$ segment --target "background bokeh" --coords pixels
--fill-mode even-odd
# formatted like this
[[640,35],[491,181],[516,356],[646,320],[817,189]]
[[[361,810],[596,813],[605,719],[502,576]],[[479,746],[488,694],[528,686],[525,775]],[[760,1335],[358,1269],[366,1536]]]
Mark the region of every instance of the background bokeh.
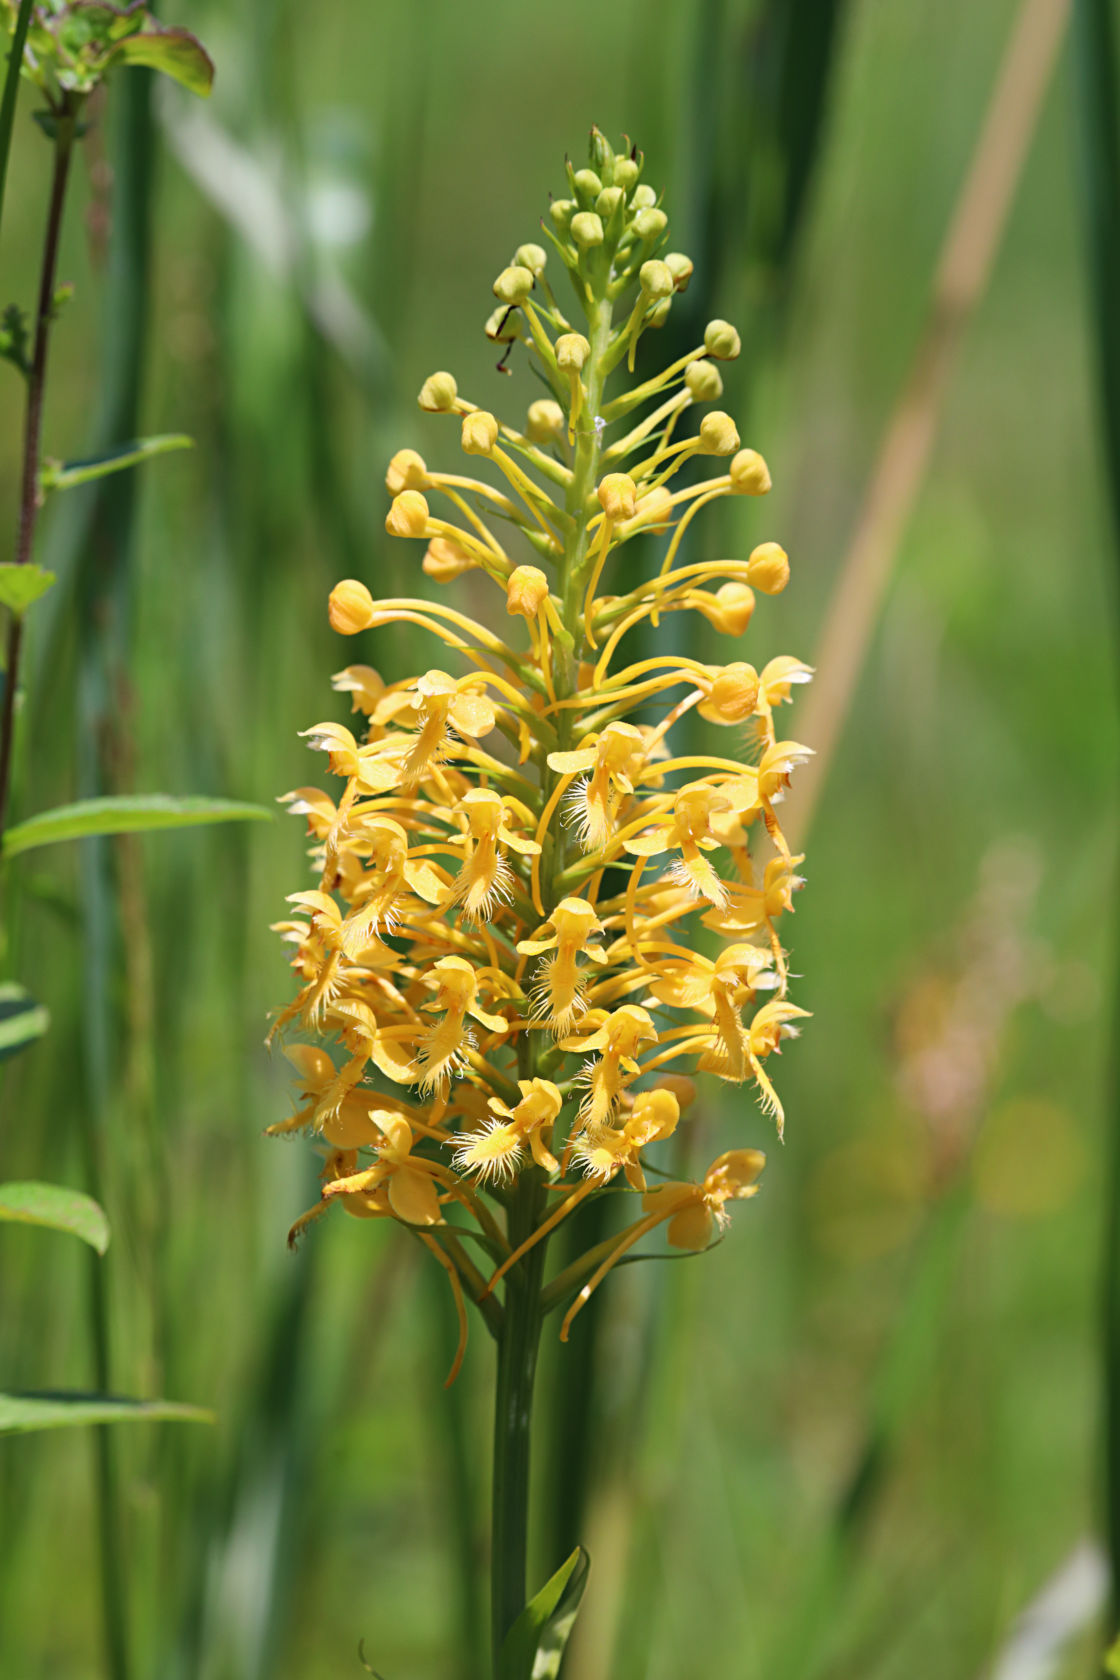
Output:
[[[1101,470],[1078,177],[1077,81],[1067,50],[1046,95],[989,285],[969,321],[871,649],[814,817],[791,948],[809,1028],[777,1069],[789,1120],[783,1148],[745,1090],[712,1093],[703,1128],[769,1150],[764,1192],[703,1262],[619,1271],[579,1359],[599,1363],[592,1426],[574,1436],[549,1394],[571,1392],[550,1354],[539,1423],[543,1577],[563,1485],[587,1471],[581,1533],[594,1559],[578,1679],[953,1680],[984,1673],[1022,1608],[1096,1530],[1100,1481],[1097,1329],[1117,760],[1111,540]],[[55,338],[45,448],[69,459],[136,400],[135,430],[192,432],[197,450],[147,465],[131,499],[77,494],[49,510],[40,555],[65,582],[37,621],[16,816],[102,786],[270,799],[320,773],[296,731],[340,711],[328,675],[358,657],[395,679],[431,660],[403,633],[341,645],[326,626],[325,595],[340,575],[406,594],[419,578],[419,550],[384,537],[383,466],[398,446],[450,464],[455,439],[413,405],[423,376],[448,366],[471,399],[516,415],[535,392],[523,368],[503,379],[483,332],[493,276],[536,225],[593,123],[638,141],[681,248],[698,261],[683,342],[713,313],[744,332],[727,402],[772,467],[773,495],[696,527],[731,552],[776,536],[794,562],[787,594],[760,602],[741,657],[814,656],[884,432],[926,318],[935,261],[1019,6],[1012,0],[866,0],[792,7],[734,0],[409,3],[169,0],[162,13],[199,31],[219,67],[210,105],[113,87],[80,169],[61,267],[78,288]],[[478,1613],[457,1586],[463,1555],[478,1558],[488,1460],[489,1346],[476,1326],[462,1382],[446,1396],[447,1303],[401,1232],[342,1218],[323,1221],[292,1257],[283,1236],[315,1193],[315,1156],[260,1135],[291,1110],[285,1065],[261,1041],[290,980],[269,924],[305,878],[301,823],[43,851],[21,867],[7,965],[52,1009],[52,1035],[0,1083],[0,1175],[86,1182],[93,1148],[115,1237],[106,1262],[116,1388],[213,1405],[218,1424],[116,1432],[136,1675],[172,1680],[317,1680],[358,1672],[357,1641],[386,1680],[468,1676]],[[0,1441],[0,1674],[90,1680],[101,1672],[90,1440],[76,1432]],[[9,1226],[0,1243],[0,1373],[5,1387],[90,1386],[87,1266],[76,1245]],[[33,294],[49,157],[24,99],[2,246],[3,300]],[[16,374],[4,369],[0,506],[15,509],[19,410]],[[1090,1674],[1091,1613],[1055,1674]]]

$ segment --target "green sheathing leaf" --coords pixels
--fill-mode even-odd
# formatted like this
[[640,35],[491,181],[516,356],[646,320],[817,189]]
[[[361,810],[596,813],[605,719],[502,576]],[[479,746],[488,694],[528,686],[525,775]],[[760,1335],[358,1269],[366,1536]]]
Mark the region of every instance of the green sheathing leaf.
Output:
[[84,1193],[46,1183],[30,1181],[0,1183],[0,1222],[8,1221],[32,1224],[72,1233],[104,1255],[110,1239],[110,1229],[105,1215],[98,1203]]
[[15,1054],[43,1035],[49,1027],[49,1012],[23,988],[13,983],[0,984],[0,1061]]
[[0,1394],[0,1435],[106,1423],[170,1420],[213,1423],[215,1414],[203,1408],[162,1400],[145,1401],[106,1395],[58,1392],[53,1393]]
[[39,476],[44,491],[69,489],[138,465],[156,456],[194,447],[194,440],[186,434],[160,434],[123,443],[94,457],[61,464],[47,463]]
[[554,1680],[559,1673],[563,1654],[577,1614],[589,1573],[589,1556],[582,1547],[578,1547],[529,1602],[508,1633],[501,1652],[499,1680]]
[[92,836],[177,828],[232,821],[271,820],[274,814],[265,807],[244,802],[198,797],[181,797],[155,794],[134,796],[105,796],[53,809],[8,830],[3,837],[3,854],[8,857],[41,846]]

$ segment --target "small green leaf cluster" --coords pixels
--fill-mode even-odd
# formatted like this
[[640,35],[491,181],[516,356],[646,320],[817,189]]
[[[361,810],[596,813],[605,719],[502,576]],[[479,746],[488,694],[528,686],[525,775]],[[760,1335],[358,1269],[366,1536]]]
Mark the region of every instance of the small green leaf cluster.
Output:
[[[100,0],[48,0],[34,9],[25,45],[23,71],[45,94],[53,107],[48,120],[65,95],[83,97],[92,92],[115,65],[143,64],[169,76],[203,97],[210,92],[214,73],[211,59],[195,36],[185,29],[162,25],[143,4],[113,5]],[[13,34],[18,10],[17,0],[0,0],[10,30]]]

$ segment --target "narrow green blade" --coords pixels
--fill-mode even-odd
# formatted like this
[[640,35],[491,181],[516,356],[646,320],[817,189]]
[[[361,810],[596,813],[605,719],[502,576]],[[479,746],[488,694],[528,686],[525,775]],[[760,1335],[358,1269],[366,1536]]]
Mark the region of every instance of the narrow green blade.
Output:
[[110,1229],[105,1215],[98,1203],[84,1193],[48,1183],[29,1181],[0,1183],[0,1222],[28,1223],[74,1234],[102,1254],[106,1251],[110,1238]]
[[85,1393],[47,1392],[43,1393],[0,1394],[0,1435],[115,1422],[173,1420],[212,1423],[215,1415],[204,1408],[162,1400],[148,1401]]
[[8,830],[3,837],[3,854],[8,857],[37,847],[92,836],[175,828],[232,821],[271,820],[274,814],[268,808],[250,803],[220,799],[153,794],[133,796],[108,796],[74,803],[41,814]]
[[529,1602],[511,1628],[503,1644],[500,1661],[499,1680],[554,1680],[559,1673],[564,1651],[578,1611],[589,1573],[589,1556],[582,1547],[578,1547]]
[[24,988],[14,983],[2,983],[0,987],[0,1062],[25,1048],[45,1033],[49,1025],[49,1013]]

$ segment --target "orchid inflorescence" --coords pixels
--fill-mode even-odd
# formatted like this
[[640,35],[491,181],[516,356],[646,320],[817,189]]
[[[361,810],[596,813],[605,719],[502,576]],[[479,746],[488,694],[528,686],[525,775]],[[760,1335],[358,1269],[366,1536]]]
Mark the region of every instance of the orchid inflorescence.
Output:
[[[672,1135],[695,1094],[689,1071],[753,1084],[764,1112],[784,1122],[767,1063],[806,1012],[788,999],[789,967],[777,926],[801,881],[775,809],[808,748],[781,736],[776,717],[810,669],[794,657],[715,664],[649,649],[663,615],[694,612],[737,643],[749,627],[757,594],[783,590],[790,566],[780,545],[765,541],[744,560],[682,561],[682,544],[700,510],[718,498],[765,494],[771,475],[725,411],[712,410],[685,436],[689,411],[722,395],[720,364],[740,354],[739,333],[714,319],[696,347],[654,376],[607,392],[647,330],[661,325],[693,270],[686,256],[662,251],[668,224],[636,153],[618,156],[595,130],[589,168],[568,171],[570,197],[552,202],[545,237],[569,275],[583,322],[573,327],[549,284],[544,245],[523,244],[495,282],[488,337],[527,354],[551,394],[532,403],[520,431],[463,398],[449,372],[433,373],[420,390],[420,409],[458,425],[462,451],[490,463],[498,483],[434,469],[408,448],[389,462],[389,534],[424,543],[423,572],[436,584],[488,578],[525,631],[501,635],[459,609],[420,598],[375,599],[361,581],[343,580],[330,594],[330,623],[343,635],[403,623],[431,632],[459,666],[388,684],[368,665],[352,665],[333,678],[362,724],[320,723],[305,734],[343,784],[339,798],[305,787],[284,797],[308,821],[319,884],[291,896],[297,916],[281,924],[301,990],[277,1020],[310,1036],[286,1051],[301,1075],[304,1105],[273,1133],[308,1129],[327,1146],[322,1199],[294,1232],[335,1202],[359,1217],[393,1218],[412,1229],[449,1274],[465,1341],[465,1290],[500,1335],[495,1283],[532,1256],[539,1267],[546,1237],[586,1198],[619,1190],[642,1198],[639,1216],[541,1290],[543,1310],[566,1304],[561,1336],[606,1273],[639,1239],[660,1226],[673,1247],[703,1250],[727,1221],[727,1202],[753,1195],[765,1157],[752,1147],[722,1153],[696,1183],[657,1174],[643,1152]],[[651,534],[665,539],[657,573],[616,595],[604,591],[621,550]],[[669,734],[693,710],[731,746],[677,754]],[[674,478],[689,460],[726,469],[674,489]],[[533,562],[510,552],[514,534]]]

